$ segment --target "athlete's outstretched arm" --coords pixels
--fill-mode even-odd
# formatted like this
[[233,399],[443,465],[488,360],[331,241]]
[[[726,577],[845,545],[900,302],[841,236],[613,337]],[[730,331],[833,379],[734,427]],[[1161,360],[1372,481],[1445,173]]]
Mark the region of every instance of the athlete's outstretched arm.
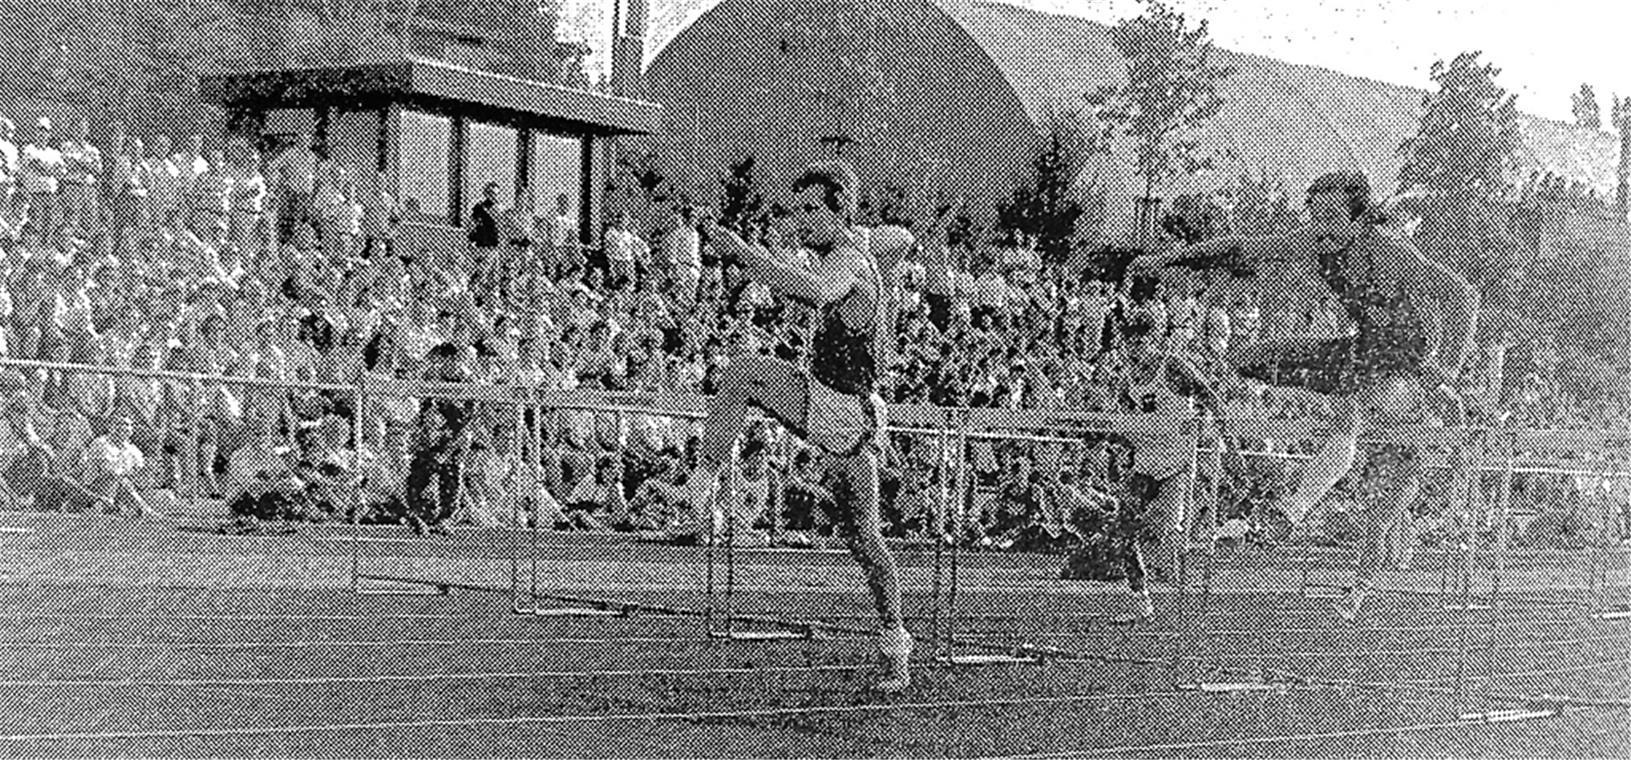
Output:
[[1262,263],[1285,257],[1286,249],[1296,249],[1302,242],[1293,235],[1273,235],[1256,237],[1224,236],[1165,254],[1149,254],[1138,257],[1133,263],[1133,268],[1149,270],[1176,267],[1184,267],[1197,271],[1215,269],[1223,269],[1238,277],[1246,278],[1256,275]]
[[723,259],[739,261],[747,270],[749,277],[774,291],[817,308],[842,298],[857,285],[858,275],[853,262],[842,256],[823,258],[812,270],[798,267],[775,256],[761,247],[749,245],[733,232],[713,225],[709,230],[716,250]]

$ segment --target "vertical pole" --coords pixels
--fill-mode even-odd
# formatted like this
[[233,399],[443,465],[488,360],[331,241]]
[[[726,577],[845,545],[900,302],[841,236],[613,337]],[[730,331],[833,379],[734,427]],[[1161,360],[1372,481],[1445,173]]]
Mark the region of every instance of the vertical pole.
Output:
[[197,374],[192,377],[191,410],[191,434],[187,445],[185,469],[187,480],[187,500],[190,507],[196,512],[202,509],[204,498],[204,475],[200,461],[203,450],[203,408],[205,403],[205,392],[202,380]]
[[[351,586],[354,593],[360,590],[360,514],[362,507],[360,478],[355,478],[351,490],[352,494],[350,516],[352,540],[351,575]],[[352,431],[354,451],[359,454],[355,458],[359,467],[362,436],[362,417],[366,396],[365,391],[366,373],[359,373],[354,390]],[[381,451],[382,456],[386,453]]]
[[1468,714],[1471,710],[1468,682],[1471,677],[1471,632],[1475,610],[1472,594],[1474,565],[1479,537],[1478,532],[1475,482],[1482,463],[1478,447],[1487,446],[1486,437],[1475,435],[1468,438],[1468,446],[1463,448],[1460,472],[1455,481],[1457,490],[1455,495],[1461,506],[1461,520],[1463,527],[1461,550],[1460,596],[1461,600],[1459,610],[1463,616],[1459,629],[1458,658],[1456,666],[1456,698],[1461,714]]
[[529,431],[533,446],[533,479],[535,487],[533,517],[530,528],[531,543],[530,562],[530,598],[527,604],[531,614],[536,614],[539,606],[539,560],[542,525],[542,494],[546,486],[546,480],[543,475],[543,456],[545,408],[539,388],[534,384],[531,394],[533,405],[533,423]]
[[[1613,573],[1609,561],[1609,537],[1610,521],[1605,506],[1605,501],[1595,497],[1581,500],[1590,503],[1589,513],[1594,530],[1591,539],[1590,609],[1588,614],[1595,618],[1607,612],[1614,603],[1607,599]],[[1607,477],[1606,472],[1623,470],[1624,451],[1617,456],[1613,454],[1606,455],[1599,471],[1591,476],[1593,481],[1600,481]],[[1602,486],[1601,482],[1592,482],[1594,489],[1601,492]],[[1614,552],[1616,559],[1624,555]],[[1615,561],[1616,566],[1622,563]]]
[[[1205,562],[1201,578],[1200,599],[1201,609],[1199,622],[1209,668],[1217,668],[1219,643],[1213,622],[1214,609],[1213,588],[1217,567],[1217,542],[1218,522],[1221,517],[1221,489],[1218,481],[1222,476],[1222,449],[1216,451],[1218,468],[1213,474],[1213,482],[1209,483],[1210,508],[1204,538]],[[1225,445],[1220,431],[1207,442],[1221,447]]]
[[[1199,485],[1198,470],[1198,451],[1201,434],[1200,416],[1193,414],[1182,422],[1178,433],[1179,443],[1185,453],[1185,488],[1179,507],[1184,511],[1178,515],[1175,548],[1178,556],[1172,558],[1174,571],[1172,580],[1177,599],[1176,609],[1189,636],[1174,637],[1171,661],[1173,688],[1179,687],[1183,680],[1184,663],[1188,650],[1186,642],[1192,641],[1198,623],[1203,632],[1206,627],[1196,617],[1189,585],[1190,523],[1194,519]],[[1175,526],[1169,524],[1163,528],[1171,532]],[[1205,675],[1198,673],[1197,682]]]
[[1492,676],[1495,672],[1495,652],[1497,632],[1505,609],[1501,602],[1502,582],[1508,553],[1507,527],[1514,470],[1514,442],[1506,429],[1506,424],[1503,420],[1497,427],[1498,440],[1488,444],[1496,449],[1500,468],[1497,474],[1497,486],[1493,519],[1495,554],[1493,560],[1489,601],[1490,617],[1484,649],[1485,659],[1484,671]]
[[787,431],[779,429],[775,448],[776,458],[782,473],[780,478],[771,480],[776,487],[769,490],[767,507],[769,511],[769,545],[778,547],[782,542],[781,524],[785,507],[785,491],[790,461]]
[[946,521],[945,516],[953,490],[948,480],[952,469],[946,466],[947,446],[947,428],[950,423],[949,415],[942,409],[940,431],[935,438],[935,478],[936,498],[931,506],[932,517],[930,534],[933,542],[933,572],[931,582],[931,600],[929,641],[931,653],[936,653],[940,644],[942,560]]
[[945,614],[943,647],[947,660],[956,656],[955,645],[957,614],[957,595],[959,587],[959,553],[968,502],[972,497],[974,486],[970,483],[969,452],[969,411],[965,408],[961,412],[956,484],[957,492],[953,500],[955,510],[949,534],[949,584],[947,605]]
[[[715,510],[724,513],[726,576],[725,599],[725,624],[727,636],[734,634],[735,628],[736,546],[736,521],[737,517],[736,500],[737,472],[739,463],[737,446],[733,444],[724,474],[725,487],[715,490]],[[711,532],[714,526],[711,513],[708,524]]]
[[1502,590],[1510,543],[1509,529],[1511,500],[1515,476],[1515,441],[1503,423],[1500,438],[1499,460],[1501,464],[1496,495],[1495,533],[1496,557],[1491,582],[1491,605],[1498,608],[1497,596]]
[[[705,566],[704,583],[704,637],[711,638],[714,634],[714,616],[716,600],[716,593],[714,580],[715,572],[715,555],[716,538],[710,522],[706,523],[707,530],[705,530],[703,521],[707,519],[702,512],[709,505],[692,505],[697,510],[698,530],[703,537],[703,550]],[[691,488],[688,482],[687,489]]]

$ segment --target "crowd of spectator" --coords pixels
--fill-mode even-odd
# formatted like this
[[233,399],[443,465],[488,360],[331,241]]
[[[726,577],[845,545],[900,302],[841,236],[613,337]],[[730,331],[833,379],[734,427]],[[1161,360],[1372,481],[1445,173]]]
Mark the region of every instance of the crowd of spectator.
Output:
[[[358,410],[349,391],[363,376],[669,394],[706,393],[733,356],[764,351],[798,362],[805,353],[813,315],[712,257],[692,206],[675,207],[656,231],[636,229],[629,214],[617,214],[596,247],[579,242],[565,202],[539,216],[524,188],[508,200],[491,184],[470,212],[469,246],[417,251],[403,242],[400,208],[379,176],[325,160],[315,140],[268,160],[243,140],[190,137],[176,153],[167,136],[135,137],[114,125],[104,145],[93,145],[84,122],[61,142],[43,118],[26,144],[16,145],[9,121],[0,125],[0,357],[311,384],[269,388],[180,378],[77,373],[48,365],[6,368],[0,376],[7,403],[0,496],[11,508],[101,510],[139,515],[172,512],[184,501],[218,499],[245,521],[358,519],[435,530],[456,523],[661,531],[684,519],[675,505],[699,432],[695,423],[654,415],[582,411],[535,412],[502,405],[372,394]],[[1043,264],[1031,244],[948,246],[939,230],[920,227],[920,249],[891,270],[901,348],[882,390],[888,402],[1116,412],[1122,361],[1105,321],[1127,294],[1115,284]],[[998,546],[1057,539],[1062,516],[1088,531],[1112,503],[1118,445],[1091,439],[1078,444],[974,442],[968,531]],[[819,504],[831,499],[819,453],[762,424],[744,440],[732,490],[745,531],[775,527],[801,541],[831,534]],[[1220,297],[1195,285],[1157,293],[1168,348],[1215,367],[1230,345],[1257,341],[1264,329],[1263,306],[1253,294]],[[921,535],[944,496],[937,474],[948,456],[920,437],[895,436],[882,478],[890,534]],[[1321,397],[1241,382],[1220,385],[1231,416],[1275,418],[1320,413]],[[1302,316],[1310,331],[1340,332],[1343,317],[1329,300]],[[1537,408],[1556,396],[1540,371],[1520,384],[1521,403]],[[769,217],[745,232],[765,246],[788,246],[780,221]],[[1286,444],[1259,440],[1248,447],[1283,452]]]

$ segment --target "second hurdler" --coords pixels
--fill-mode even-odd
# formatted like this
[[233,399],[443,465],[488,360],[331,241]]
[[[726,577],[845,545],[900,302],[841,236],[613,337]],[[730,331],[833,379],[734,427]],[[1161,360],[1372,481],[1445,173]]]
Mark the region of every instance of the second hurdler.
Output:
[[[1229,359],[1239,374],[1274,385],[1300,385],[1329,397],[1336,415],[1329,437],[1303,470],[1295,489],[1279,506],[1292,523],[1299,525],[1311,510],[1355,464],[1360,437],[1369,422],[1401,424],[1422,421],[1429,394],[1451,390],[1473,346],[1478,308],[1477,294],[1464,279],[1421,253],[1413,244],[1382,229],[1367,180],[1361,173],[1337,172],[1316,179],[1307,191],[1308,225],[1285,235],[1250,238],[1224,237],[1169,254],[1145,256],[1134,262],[1135,270],[1179,266],[1198,270],[1223,269],[1239,277],[1253,277],[1270,265],[1283,265],[1314,300],[1327,292],[1340,303],[1357,328],[1350,336],[1327,339],[1292,338],[1261,343],[1237,352]],[[1418,491],[1423,469],[1416,446],[1388,442],[1380,448],[1384,493],[1377,503],[1368,504],[1357,578],[1336,609],[1345,618],[1353,620],[1387,560],[1386,529],[1409,508],[1405,501]],[[1443,318],[1441,346],[1429,346],[1433,316]]]
[[880,650],[889,672],[874,688],[885,693],[897,693],[908,687],[912,638],[903,625],[898,568],[882,537],[879,501],[878,462],[886,443],[886,410],[875,390],[895,341],[889,287],[881,261],[883,243],[854,224],[858,182],[852,169],[841,162],[811,164],[794,180],[792,213],[800,243],[817,255],[812,269],[763,248],[747,244],[736,234],[705,218],[702,228],[722,259],[740,262],[749,278],[820,311],[808,372],[793,363],[762,355],[734,356],[724,371],[704,425],[697,466],[687,479],[685,501],[717,530],[721,510],[710,506],[720,475],[743,428],[749,406],[758,408],[832,457],[841,487],[836,497],[836,523],[842,528],[851,553],[863,571],[881,623]]

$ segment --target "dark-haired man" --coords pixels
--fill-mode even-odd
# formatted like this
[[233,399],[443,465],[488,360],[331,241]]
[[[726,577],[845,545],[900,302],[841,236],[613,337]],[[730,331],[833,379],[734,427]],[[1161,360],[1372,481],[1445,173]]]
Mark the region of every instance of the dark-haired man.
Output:
[[749,278],[819,311],[819,326],[812,343],[812,356],[808,371],[790,362],[758,354],[734,357],[721,374],[705,426],[696,467],[687,481],[687,503],[703,518],[717,524],[722,518],[712,499],[720,472],[744,426],[749,406],[762,409],[794,433],[829,453],[838,472],[837,523],[844,527],[850,551],[864,571],[882,626],[880,649],[890,672],[875,688],[889,694],[908,687],[912,638],[903,625],[898,570],[881,534],[878,473],[885,440],[886,409],[875,390],[895,347],[888,287],[880,262],[898,258],[898,252],[880,249],[897,245],[854,225],[858,181],[848,165],[836,162],[810,165],[793,181],[792,219],[802,244],[817,255],[813,268],[807,268],[766,249],[751,245],[706,217],[701,228],[724,260],[740,262]]
[[[1231,359],[1239,374],[1276,385],[1300,385],[1330,397],[1336,413],[1330,437],[1303,471],[1296,489],[1280,506],[1285,515],[1297,524],[1354,465],[1360,436],[1369,422],[1407,423],[1421,421],[1426,392],[1449,392],[1473,345],[1478,305],[1477,294],[1462,277],[1425,256],[1410,243],[1381,229],[1365,175],[1342,171],[1317,178],[1307,193],[1309,224],[1288,234],[1253,238],[1223,238],[1164,255],[1139,257],[1134,268],[1185,266],[1195,270],[1222,268],[1239,277],[1251,277],[1274,265],[1288,270],[1308,303],[1333,295],[1356,327],[1348,336],[1270,340],[1238,351]],[[1394,472],[1384,480],[1388,492],[1371,508],[1355,585],[1337,607],[1344,618],[1354,618],[1386,556],[1382,544],[1388,523],[1399,518],[1421,477],[1421,465],[1414,446],[1390,444],[1380,447],[1381,462]],[[1441,345],[1429,346],[1434,318],[1442,318]]]

